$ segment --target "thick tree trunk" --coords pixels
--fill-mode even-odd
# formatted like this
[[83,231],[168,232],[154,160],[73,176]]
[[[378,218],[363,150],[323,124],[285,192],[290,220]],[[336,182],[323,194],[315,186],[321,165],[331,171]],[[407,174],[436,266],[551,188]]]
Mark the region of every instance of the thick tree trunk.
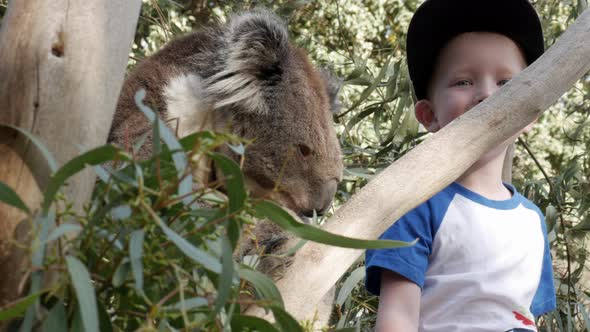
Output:
[[[577,20],[543,56],[512,80],[500,91],[475,108],[441,130],[383,171],[337,211],[323,227],[328,231],[348,236],[370,239],[375,239],[390,226],[392,222],[445,187],[457,178],[485,152],[510,139],[522,128],[534,120],[590,69],[590,10],[586,10]],[[278,284],[288,311],[298,319],[310,319],[321,299],[363,252],[359,250],[345,249],[313,243],[308,243],[298,251],[294,261]]]
[[[141,0],[83,1],[51,0],[42,1],[10,0],[0,33],[0,123],[13,125],[28,130],[41,140],[54,155],[58,163],[63,163],[78,154],[82,148],[92,148],[105,143],[121,86],[141,4]],[[14,189],[32,209],[38,208],[41,197],[39,188],[44,189],[50,173],[46,163],[31,142],[11,131],[2,128],[0,136],[0,181]],[[0,306],[14,299],[24,263],[15,250],[14,228],[26,216],[0,202]],[[70,181],[65,193],[75,204],[79,210],[90,196],[95,177],[91,172],[84,172]]]

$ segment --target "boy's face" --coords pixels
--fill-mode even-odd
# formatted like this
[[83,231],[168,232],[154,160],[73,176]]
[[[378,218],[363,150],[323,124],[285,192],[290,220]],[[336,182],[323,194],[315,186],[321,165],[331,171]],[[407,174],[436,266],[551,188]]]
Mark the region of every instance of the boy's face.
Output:
[[419,100],[416,104],[416,117],[429,132],[436,132],[456,118],[472,108],[499,89],[503,85],[526,67],[526,62],[520,50],[512,40],[500,34],[484,32],[470,32],[459,35],[450,41],[441,51],[433,76],[428,94],[429,99]]

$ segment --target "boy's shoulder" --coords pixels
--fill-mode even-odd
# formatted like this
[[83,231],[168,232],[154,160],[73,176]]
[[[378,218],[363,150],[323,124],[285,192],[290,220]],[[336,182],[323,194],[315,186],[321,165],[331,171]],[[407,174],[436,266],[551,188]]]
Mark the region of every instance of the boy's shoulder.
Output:
[[455,182],[449,185],[409,212],[411,214],[417,214],[424,217],[441,220],[444,216],[450,206],[458,206],[464,209],[469,209],[475,206],[487,208],[485,209],[477,209],[478,211],[505,210],[512,210],[521,207],[533,211],[543,219],[543,214],[538,206],[518,192],[515,187],[510,184],[505,184],[506,188],[512,193],[512,198],[505,200],[495,200],[489,199]]

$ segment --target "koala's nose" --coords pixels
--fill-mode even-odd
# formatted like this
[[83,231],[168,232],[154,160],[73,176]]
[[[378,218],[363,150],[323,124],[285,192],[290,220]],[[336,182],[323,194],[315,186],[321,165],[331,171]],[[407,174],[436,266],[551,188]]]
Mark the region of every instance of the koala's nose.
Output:
[[314,218],[314,211],[317,216],[323,216],[331,206],[333,198],[335,194],[337,189],[337,185],[338,181],[335,179],[327,182],[318,190],[314,196],[314,200],[311,204],[309,209],[301,211],[301,214],[309,218]]

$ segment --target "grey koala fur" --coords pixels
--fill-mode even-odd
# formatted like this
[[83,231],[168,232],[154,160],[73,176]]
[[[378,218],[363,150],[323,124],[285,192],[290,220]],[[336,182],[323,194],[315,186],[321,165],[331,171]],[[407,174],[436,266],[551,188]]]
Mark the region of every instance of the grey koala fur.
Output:
[[[335,84],[328,73],[312,66],[305,52],[289,43],[286,26],[281,19],[265,10],[256,10],[231,17],[230,23],[207,28],[173,40],[158,52],[142,61],[130,74],[124,83],[109,136],[109,141],[127,148],[141,136],[152,129],[142,113],[138,111],[133,98],[137,90],[144,88],[147,92],[146,103],[154,107],[167,123],[177,122],[178,135],[182,136],[203,129],[221,131],[229,129],[236,134],[254,142],[246,147],[243,169],[248,188],[253,196],[270,198],[301,216],[312,216],[314,210],[321,215],[329,208],[342,174],[341,150],[332,123],[332,115],[339,107],[337,96],[339,84]],[[276,226],[262,222],[253,228],[249,241],[243,241],[245,254],[253,252],[256,244],[279,250],[286,237]],[[147,158],[151,152],[151,141],[149,137],[139,152],[139,158]],[[237,160],[240,158],[226,147],[220,151]],[[263,270],[274,269],[278,264],[271,262]]]
[[[329,206],[342,173],[341,151],[332,124],[332,112],[337,111],[338,103],[336,97],[338,86],[329,80],[327,72],[314,69],[304,52],[289,43],[286,27],[280,19],[267,11],[258,10],[233,17],[229,24],[208,28],[171,41],[163,49],[141,62],[125,81],[118,103],[108,141],[127,147],[150,129],[150,124],[142,113],[138,111],[133,98],[136,91],[144,87],[147,93],[146,101],[155,108],[164,120],[178,120],[179,137],[201,129],[226,130],[229,126],[233,132],[247,139],[254,139],[254,143],[247,147],[243,169],[251,191],[257,196],[268,195],[300,215],[311,216],[314,209],[321,214]],[[152,151],[149,138],[139,152],[139,158],[147,158]],[[281,175],[278,193],[272,193],[279,175]],[[221,151],[236,158],[231,151]]]

